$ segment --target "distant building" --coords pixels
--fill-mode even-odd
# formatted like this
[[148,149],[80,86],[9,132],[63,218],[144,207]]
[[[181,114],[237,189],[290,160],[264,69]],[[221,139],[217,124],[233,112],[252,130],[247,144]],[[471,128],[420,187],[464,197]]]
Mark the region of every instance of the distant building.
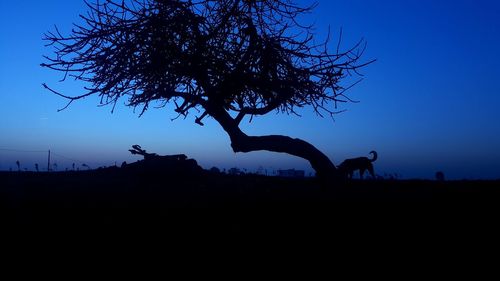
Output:
[[228,174],[231,175],[238,175],[242,174],[241,170],[238,168],[237,168],[233,167],[235,168],[231,168],[228,170]]
[[305,176],[305,171],[303,170],[288,169],[286,170],[278,170],[278,176],[283,177],[288,177],[301,178]]

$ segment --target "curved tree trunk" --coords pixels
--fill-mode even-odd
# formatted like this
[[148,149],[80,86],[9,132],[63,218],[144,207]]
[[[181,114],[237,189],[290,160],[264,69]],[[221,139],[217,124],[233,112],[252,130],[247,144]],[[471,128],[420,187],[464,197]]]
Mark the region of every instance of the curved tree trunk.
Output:
[[315,171],[317,176],[323,178],[331,178],[337,176],[337,170],[335,166],[325,154],[309,143],[303,140],[280,135],[256,136],[249,136],[242,132],[237,123],[225,110],[215,110],[211,109],[209,114],[219,123],[228,134],[230,138],[232,148],[234,152],[247,152],[263,150],[290,154],[308,160]]
[[328,157],[312,145],[303,140],[280,135],[256,136],[248,136],[244,134],[236,137],[230,135],[231,141],[231,145],[234,152],[247,152],[263,150],[285,153],[303,158],[309,161],[312,167],[316,172],[317,175],[321,177],[326,177],[332,174],[336,169],[335,167]]

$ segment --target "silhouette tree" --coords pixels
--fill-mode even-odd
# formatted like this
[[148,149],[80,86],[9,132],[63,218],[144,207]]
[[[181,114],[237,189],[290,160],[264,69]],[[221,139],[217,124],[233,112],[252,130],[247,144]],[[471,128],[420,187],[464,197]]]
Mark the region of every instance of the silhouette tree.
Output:
[[88,83],[83,94],[76,96],[65,95],[44,84],[46,89],[69,100],[64,109],[74,101],[93,95],[99,95],[101,105],[112,105],[112,111],[120,98],[128,96],[128,105],[140,109],[140,116],[153,104],[162,107],[173,104],[178,117],[185,117],[194,110],[196,124],[203,125],[203,119],[208,116],[217,121],[229,136],[233,152],[248,152],[262,150],[286,153],[307,159],[319,175],[330,175],[337,169],[328,157],[306,141],[281,135],[249,136],[238,127],[243,119],[267,114],[274,111],[286,114],[298,114],[295,109],[308,106],[321,117],[338,113],[337,103],[351,101],[344,92],[359,81],[352,80],[346,85],[342,85],[348,76],[359,77],[359,69],[373,61],[360,62],[366,46],[364,39],[346,50],[341,50],[341,31],[337,44],[330,49],[328,37],[324,42],[316,43],[310,26],[299,23],[299,17],[312,11],[315,6],[302,7],[289,0],[183,0],[108,0],[87,3],[88,11],[82,18],[83,24],[75,25],[69,35],[64,35],[55,27],[54,31],[46,33],[44,38],[55,50],[55,55],[40,65],[64,73],[63,81],[68,77]]
[[39,168],[38,163],[35,163],[35,166],[36,172],[39,172]]
[[445,177],[444,174],[445,173],[441,171],[437,171],[435,174],[435,179],[438,181],[444,181]]
[[16,164],[18,168],[19,173],[21,171],[19,159],[18,161],[17,159]]

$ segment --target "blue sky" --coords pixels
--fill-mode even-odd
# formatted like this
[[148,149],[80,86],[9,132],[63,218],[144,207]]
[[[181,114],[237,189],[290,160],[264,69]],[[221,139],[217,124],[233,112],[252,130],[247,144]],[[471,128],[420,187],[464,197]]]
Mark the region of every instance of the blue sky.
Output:
[[[376,173],[397,173],[404,178],[433,178],[435,171],[442,170],[448,179],[500,178],[500,85],[496,80],[500,75],[500,2],[491,0],[466,1],[412,0],[359,0],[341,1],[321,0],[316,10],[304,20],[315,21],[318,38],[323,38],[329,25],[334,37],[339,28],[343,28],[344,46],[348,47],[362,37],[369,43],[365,59],[377,58],[377,62],[364,69],[365,80],[349,91],[349,97],[361,102],[344,106],[347,111],[336,116],[335,120],[315,116],[310,109],[303,109],[301,117],[271,114],[243,124],[243,129],[250,135],[282,134],[307,140],[323,151],[338,165],[345,158],[367,155],[370,150],[377,150],[380,158],[375,164]],[[204,127],[197,126],[192,119],[170,121],[175,115],[171,109],[152,109],[140,118],[129,108],[121,105],[112,115],[110,107],[97,107],[97,96],[78,102],[61,112],[56,111],[65,105],[65,101],[42,88],[43,81],[68,94],[81,94],[81,84],[69,82],[58,83],[61,74],[39,67],[43,55],[50,55],[52,50],[43,46],[42,34],[56,26],[67,32],[85,9],[82,1],[47,0],[43,1],[1,1],[0,4],[0,131],[0,171],[15,167],[15,161],[19,160],[22,166],[32,170],[35,163],[46,163],[46,152],[22,152],[4,150],[43,151],[50,149],[54,152],[53,159],[62,168],[74,162],[97,166],[139,160],[127,151],[132,144],[139,144],[148,151],[164,154],[184,153],[195,159],[205,168],[215,166],[226,168],[237,166],[251,170],[263,169],[293,168],[310,170],[308,163],[302,159],[270,152],[235,153],[230,149],[229,140],[218,124],[209,119]]]

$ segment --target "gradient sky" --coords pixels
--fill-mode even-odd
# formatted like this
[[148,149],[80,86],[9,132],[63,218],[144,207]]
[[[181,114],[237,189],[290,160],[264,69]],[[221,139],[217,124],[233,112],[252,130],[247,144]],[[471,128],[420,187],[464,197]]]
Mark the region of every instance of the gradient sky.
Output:
[[[364,69],[365,80],[349,91],[349,97],[360,102],[342,107],[348,110],[334,119],[316,117],[310,109],[303,109],[301,117],[271,114],[243,124],[243,129],[250,135],[282,134],[307,140],[323,151],[337,164],[348,157],[367,156],[369,151],[375,150],[380,154],[375,166],[377,174],[397,174],[404,178],[433,178],[436,171],[442,170],[449,179],[500,179],[500,84],[496,80],[500,75],[500,1],[474,0],[355,0],[343,1],[321,0],[316,10],[304,20],[315,22],[318,38],[324,38],[329,25],[334,37],[342,26],[344,47],[348,47],[362,37],[369,43],[365,59],[377,58],[377,62]],[[97,107],[98,99],[94,97],[78,102],[61,112],[56,112],[66,101],[41,88],[43,82],[68,94],[81,94],[81,83],[57,83],[62,74],[39,67],[43,55],[51,55],[52,49],[44,47],[42,34],[57,25],[63,33],[69,31],[72,23],[78,21],[78,14],[86,12],[83,1],[76,0],[0,1],[0,170],[16,169],[16,160],[32,171],[35,164],[46,165],[46,151],[51,149],[60,169],[74,162],[96,167],[140,159],[127,151],[134,143],[159,154],[183,153],[195,159],[205,168],[215,166],[227,168],[236,166],[250,170],[288,168],[311,170],[305,160],[277,153],[255,152],[244,154],[231,152],[228,136],[215,121],[207,119],[203,128],[195,124],[193,118],[171,121],[176,115],[170,108],[152,109],[140,118],[131,108],[121,106],[111,115],[111,107]]]

